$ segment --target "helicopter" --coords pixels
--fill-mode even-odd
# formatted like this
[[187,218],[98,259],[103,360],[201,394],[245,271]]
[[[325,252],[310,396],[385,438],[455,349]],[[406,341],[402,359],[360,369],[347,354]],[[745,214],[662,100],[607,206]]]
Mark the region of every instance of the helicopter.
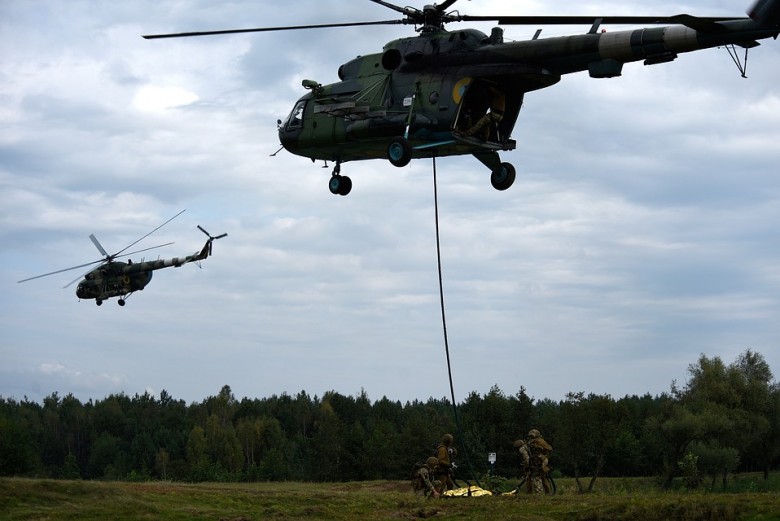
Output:
[[[298,156],[335,163],[328,186],[331,193],[344,196],[352,190],[352,180],[341,172],[342,162],[384,158],[397,167],[407,166],[412,159],[471,154],[489,169],[492,187],[506,191],[515,181],[517,169],[510,163],[502,161],[498,153],[516,149],[516,141],[511,138],[526,93],[556,85],[565,74],[587,71],[593,79],[621,77],[623,64],[642,60],[646,66],[674,61],[680,53],[725,46],[742,76],[746,77],[747,54],[760,40],[780,35],[780,0],[758,0],[744,17],[698,17],[686,14],[671,16],[468,16],[449,10],[458,0],[448,0],[419,9],[399,6],[382,0],[370,0],[403,15],[403,19],[146,35],[146,39],[186,37],[256,32],[400,24],[414,25],[418,35],[394,40],[385,45],[382,52],[359,56],[343,64],[338,70],[339,82],[324,85],[308,78],[301,85],[308,92],[299,99],[286,119],[277,121],[280,147]],[[448,31],[444,25],[455,22],[495,22],[500,25],[591,25],[586,34],[543,38],[539,28],[531,40],[505,42],[502,27],[495,27],[489,35],[475,29]],[[650,25],[657,27],[609,32],[599,28],[607,24]],[[744,61],[736,48],[744,49]]]
[[115,259],[174,244],[167,243],[128,253],[124,252],[162,227],[183,213],[184,209],[172,218],[121,250],[109,255],[93,233],[88,237],[102,255],[102,259],[17,281],[20,283],[97,264],[86,273],[66,285],[63,289],[82,279],[77,286],[76,294],[79,299],[94,299],[99,307],[106,300],[117,296],[119,306],[125,306],[127,300],[132,293],[143,290],[149,283],[155,270],[171,267],[179,267],[185,264],[204,260],[212,254],[212,245],[213,241],[227,236],[227,232],[214,237],[198,224],[197,228],[209,237],[202,249],[184,257],[178,257],[133,263],[129,258],[126,263]]

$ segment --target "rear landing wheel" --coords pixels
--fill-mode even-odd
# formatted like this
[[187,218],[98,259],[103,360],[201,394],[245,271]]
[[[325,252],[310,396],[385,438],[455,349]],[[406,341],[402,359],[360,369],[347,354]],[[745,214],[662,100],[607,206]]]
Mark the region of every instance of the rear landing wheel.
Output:
[[349,177],[338,174],[334,174],[331,178],[329,182],[329,189],[332,194],[337,195],[345,196],[349,194],[352,188],[352,182]]
[[100,298],[96,299],[96,304],[97,306],[101,306],[103,302],[102,299],[98,299]]
[[124,299],[119,299],[118,301],[118,305],[123,307],[124,305],[125,307],[125,303],[126,303]]
[[491,185],[497,190],[503,191],[511,187],[515,180],[516,176],[516,170],[512,164],[504,162],[495,170],[491,174]]

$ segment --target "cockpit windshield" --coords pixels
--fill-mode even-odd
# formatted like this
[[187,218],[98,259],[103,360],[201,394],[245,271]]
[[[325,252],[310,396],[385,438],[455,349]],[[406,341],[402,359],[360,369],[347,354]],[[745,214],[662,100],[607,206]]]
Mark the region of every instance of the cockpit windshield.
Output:
[[303,122],[303,115],[306,101],[299,101],[295,106],[286,120],[284,124],[284,129],[289,130],[296,129],[301,127]]

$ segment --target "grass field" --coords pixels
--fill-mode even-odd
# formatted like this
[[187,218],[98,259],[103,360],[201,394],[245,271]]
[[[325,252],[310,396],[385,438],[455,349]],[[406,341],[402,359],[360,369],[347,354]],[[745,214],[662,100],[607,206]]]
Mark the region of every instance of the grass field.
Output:
[[647,480],[602,480],[601,492],[584,495],[575,494],[573,484],[566,480],[559,480],[559,495],[546,497],[506,496],[428,500],[414,497],[407,482],[370,482],[327,484],[299,483],[207,484],[188,484],[165,482],[132,483],[128,482],[72,481],[2,478],[0,482],[0,520],[101,520],[209,520],[220,521],[291,520],[408,520],[428,518],[462,520],[566,520],[579,521],[706,520],[710,521],[749,520],[780,520],[780,493],[776,490],[767,492],[707,493],[661,492]]

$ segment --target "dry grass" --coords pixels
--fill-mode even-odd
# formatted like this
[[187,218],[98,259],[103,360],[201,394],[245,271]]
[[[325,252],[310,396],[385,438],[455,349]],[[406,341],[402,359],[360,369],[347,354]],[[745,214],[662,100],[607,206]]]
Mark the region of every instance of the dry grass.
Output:
[[269,519],[292,520],[330,519],[337,520],[409,520],[435,518],[465,520],[648,521],[676,519],[686,521],[713,520],[780,520],[780,496],[778,492],[750,492],[730,494],[680,493],[663,493],[652,487],[619,485],[607,492],[585,495],[566,492],[553,497],[496,497],[425,500],[414,496],[406,482],[371,482],[328,484],[298,483],[210,484],[99,482],[16,479],[0,479],[0,520],[164,520],[256,521]]

